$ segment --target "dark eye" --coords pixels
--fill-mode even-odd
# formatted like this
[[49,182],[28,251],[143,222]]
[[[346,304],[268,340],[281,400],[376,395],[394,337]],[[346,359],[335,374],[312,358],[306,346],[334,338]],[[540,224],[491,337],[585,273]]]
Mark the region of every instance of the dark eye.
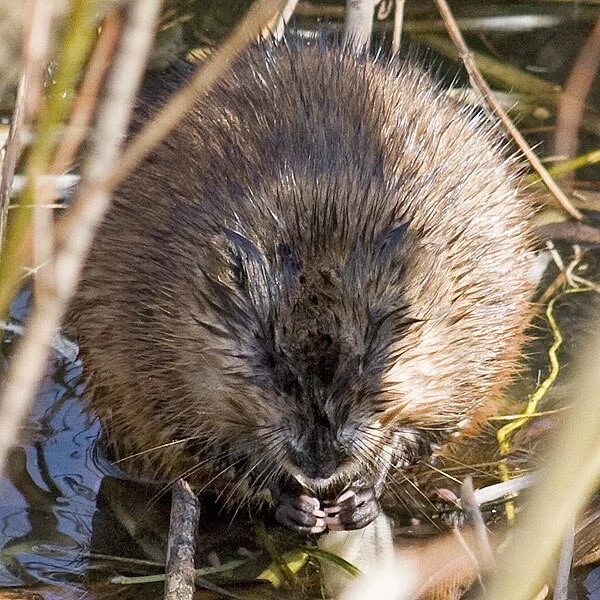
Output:
[[278,386],[284,394],[290,397],[298,397],[301,392],[301,387],[299,383],[297,378],[293,374],[288,371],[279,374],[278,381]]
[[398,467],[405,468],[429,457],[432,453],[434,440],[428,435],[414,429],[405,429],[397,432],[399,442],[397,447],[396,456],[396,464]]

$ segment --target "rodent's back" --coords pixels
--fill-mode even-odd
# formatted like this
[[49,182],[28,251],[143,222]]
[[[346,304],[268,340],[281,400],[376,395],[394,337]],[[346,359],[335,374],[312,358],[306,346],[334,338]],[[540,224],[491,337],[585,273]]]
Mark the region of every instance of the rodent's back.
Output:
[[[114,204],[93,245],[75,307],[82,352],[96,392],[92,401],[120,455],[129,455],[178,440],[190,440],[149,452],[130,462],[140,474],[166,480],[198,465],[198,482],[225,468],[234,480],[252,453],[271,450],[259,432],[297,426],[313,405],[294,400],[304,394],[326,396],[334,405],[330,419],[376,422],[379,429],[408,427],[450,434],[477,428],[513,371],[528,313],[529,228],[530,202],[519,193],[517,171],[492,128],[479,115],[448,97],[416,65],[357,57],[341,47],[289,45],[259,46],[249,51],[116,192]],[[178,66],[154,87],[154,94],[166,95],[186,77],[188,66]],[[142,100],[137,112],[145,120],[154,110],[154,100]]]

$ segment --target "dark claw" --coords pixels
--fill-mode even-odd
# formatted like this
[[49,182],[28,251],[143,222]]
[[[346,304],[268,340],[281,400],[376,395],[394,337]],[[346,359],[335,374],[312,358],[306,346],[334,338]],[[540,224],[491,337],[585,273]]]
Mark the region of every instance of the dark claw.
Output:
[[380,507],[376,492],[374,487],[354,487],[354,486],[344,492],[337,498],[334,506],[326,508],[325,511],[328,516],[325,520],[327,527],[333,531],[346,531],[360,529],[372,522],[380,513]]
[[279,499],[279,504],[276,510],[275,517],[279,523],[297,532],[304,533],[320,533],[326,530],[326,514],[321,510],[319,501],[315,498],[302,494],[298,496],[294,496],[289,494],[283,494]]

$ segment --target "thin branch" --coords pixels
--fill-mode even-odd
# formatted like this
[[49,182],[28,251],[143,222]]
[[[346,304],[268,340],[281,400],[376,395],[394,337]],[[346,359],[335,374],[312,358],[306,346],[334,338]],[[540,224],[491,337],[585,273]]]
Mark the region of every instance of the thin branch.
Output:
[[267,37],[271,34],[275,40],[281,40],[284,35],[286,26],[295,10],[298,0],[287,0],[287,4],[280,14],[275,17],[274,24],[263,31],[263,37]]
[[568,600],[569,596],[569,583],[572,566],[574,550],[575,529],[574,522],[572,522],[565,536],[562,548],[554,587],[553,600]]
[[121,14],[115,11],[106,16],[103,24],[76,98],[73,104],[69,122],[65,130],[49,171],[52,174],[59,175],[70,168],[80,146],[88,131],[100,91],[113,56],[116,50],[122,26]]
[[156,116],[134,139],[126,148],[115,172],[110,181],[109,188],[114,189],[141,162],[156,145],[162,141],[177,124],[183,115],[192,109],[198,98],[207,92],[226,71],[239,54],[257,39],[264,26],[272,20],[273,16],[282,10],[286,4],[286,0],[258,0],[248,11],[245,17],[222,46],[204,62],[199,67],[189,84],[176,94]]
[[535,153],[508,116],[495,99],[490,88],[477,67],[475,61],[462,36],[446,0],[435,0],[442,18],[464,64],[469,76],[472,86],[480,92],[487,104],[501,120],[505,127],[549,190],[565,210],[577,220],[582,220],[583,216],[580,212],[571,202],[549,174]]
[[160,0],[136,0],[129,4],[127,25],[106,88],[106,97],[99,112],[97,125],[77,196],[69,209],[69,229],[65,231],[57,246],[52,270],[42,269],[38,292],[44,295],[43,301],[37,301],[28,323],[26,333],[16,348],[0,396],[0,473],[3,470],[8,452],[17,438],[23,420],[44,372],[51,344],[75,288],[94,233],[109,205],[110,196],[106,191],[107,182],[119,158],[119,151],[150,47],[160,8]]
[[43,75],[48,50],[50,29],[52,21],[53,3],[49,0],[34,0],[29,3],[28,11],[30,15],[29,25],[23,49],[23,71],[18,88],[15,107],[13,114],[8,138],[4,150],[0,186],[0,249],[3,246],[10,200],[12,182],[17,164],[23,148],[27,134],[28,124],[39,107],[43,91]]
[[558,112],[556,122],[554,152],[561,156],[570,157],[574,156],[577,150],[578,132],[586,108],[585,102],[597,73],[600,62],[600,17],[579,53],[571,71],[558,103]]
[[361,50],[368,46],[370,42],[373,26],[375,6],[375,0],[346,0],[346,10],[344,26],[344,39],[354,46],[357,50]]
[[392,44],[391,46],[393,54],[397,54],[399,51],[401,43],[401,37],[403,25],[404,10],[405,0],[395,0],[394,15],[393,29]]
[[165,600],[189,600],[193,599],[195,575],[194,564],[196,541],[196,531],[200,514],[200,508],[198,500],[187,482],[179,479],[173,489],[166,563]]
[[537,228],[537,234],[540,239],[566,240],[572,243],[600,245],[600,229],[592,226],[579,223],[564,221],[565,222],[548,223]]

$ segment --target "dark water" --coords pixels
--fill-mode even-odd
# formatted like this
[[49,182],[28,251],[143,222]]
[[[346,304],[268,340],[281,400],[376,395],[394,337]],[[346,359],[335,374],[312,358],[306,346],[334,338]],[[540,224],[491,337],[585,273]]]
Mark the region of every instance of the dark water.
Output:
[[[0,586],[14,586],[37,582],[53,583],[70,581],[85,570],[96,496],[103,473],[110,470],[110,466],[95,455],[95,443],[99,434],[98,424],[82,411],[82,405],[79,399],[82,391],[80,362],[69,360],[54,350],[53,361],[25,425],[23,435],[24,442],[13,450],[10,456],[7,476],[0,482]],[[12,322],[18,324],[25,312],[29,293],[23,292],[14,304]],[[4,344],[6,349],[11,343],[10,336]]]

